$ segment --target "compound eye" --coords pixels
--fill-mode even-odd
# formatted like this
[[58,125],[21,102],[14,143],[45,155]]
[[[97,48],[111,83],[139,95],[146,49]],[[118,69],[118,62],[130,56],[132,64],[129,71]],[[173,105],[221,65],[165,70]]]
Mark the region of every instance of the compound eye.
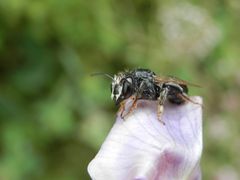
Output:
[[130,82],[127,80],[126,79],[123,83],[123,88],[122,92],[125,98],[127,98],[131,96],[132,85],[131,82]]

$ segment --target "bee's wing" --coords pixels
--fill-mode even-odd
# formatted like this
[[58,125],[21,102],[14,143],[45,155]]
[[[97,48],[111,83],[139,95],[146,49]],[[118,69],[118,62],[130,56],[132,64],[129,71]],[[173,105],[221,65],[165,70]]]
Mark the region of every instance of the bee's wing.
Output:
[[154,80],[157,84],[160,83],[166,83],[170,82],[175,83],[181,85],[186,85],[198,87],[202,87],[199,85],[188,82],[184,80],[182,80],[178,78],[171,76],[154,76]]

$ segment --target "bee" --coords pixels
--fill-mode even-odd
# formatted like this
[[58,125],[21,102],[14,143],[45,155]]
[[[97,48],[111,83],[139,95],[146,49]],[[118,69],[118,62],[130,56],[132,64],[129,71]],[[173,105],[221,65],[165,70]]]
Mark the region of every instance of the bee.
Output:
[[[188,96],[188,85],[199,86],[174,77],[168,76],[157,76],[152,70],[147,69],[138,68],[130,71],[121,72],[113,76],[105,73],[96,73],[93,75],[104,75],[111,79],[112,79],[111,88],[111,98],[115,103],[116,105],[120,105],[119,109],[121,118],[125,119],[124,118],[132,113],[137,107],[137,101],[141,99],[146,100],[152,100],[158,102],[157,111],[157,116],[159,121],[165,124],[161,118],[164,108],[164,103],[167,99],[171,103],[175,104],[180,105],[188,101],[193,103],[198,104],[190,99]],[[128,112],[124,114],[126,100],[130,98],[133,100]]]

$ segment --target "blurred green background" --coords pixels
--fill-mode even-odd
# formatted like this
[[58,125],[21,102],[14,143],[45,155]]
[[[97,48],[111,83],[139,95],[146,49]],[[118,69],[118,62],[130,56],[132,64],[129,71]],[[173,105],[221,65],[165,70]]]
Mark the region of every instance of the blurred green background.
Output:
[[87,172],[87,165],[94,156],[114,122],[117,109],[110,98],[110,80],[100,77],[89,77],[92,72],[106,72],[113,74],[121,70],[139,67],[149,68],[161,75],[174,75],[183,79],[202,85],[204,88],[190,88],[190,95],[202,95],[204,99],[204,149],[202,163],[203,179],[240,179],[240,159],[238,155],[240,147],[240,101],[240,59],[240,24],[240,0],[218,0],[186,1],[130,0],[101,0],[95,1],[69,0],[0,0],[0,176],[1,180],[41,179],[51,180],[55,179],[62,180],[89,179]]

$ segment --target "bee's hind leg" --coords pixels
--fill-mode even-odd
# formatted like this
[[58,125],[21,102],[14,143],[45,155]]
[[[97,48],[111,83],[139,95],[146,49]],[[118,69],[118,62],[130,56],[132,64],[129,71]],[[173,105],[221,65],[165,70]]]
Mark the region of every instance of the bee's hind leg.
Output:
[[184,93],[178,93],[177,96],[183,100],[186,101],[191,102],[191,103],[199,105],[203,107],[203,104],[193,101],[191,98]]

